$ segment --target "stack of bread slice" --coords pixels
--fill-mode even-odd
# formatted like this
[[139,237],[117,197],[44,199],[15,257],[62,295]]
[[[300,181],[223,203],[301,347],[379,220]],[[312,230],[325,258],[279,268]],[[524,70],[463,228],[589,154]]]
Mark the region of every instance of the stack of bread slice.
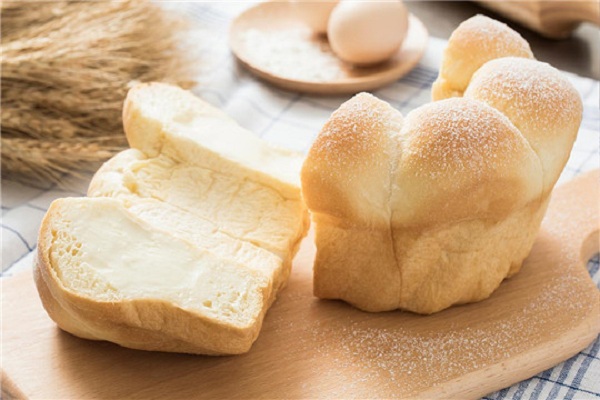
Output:
[[51,205],[40,229],[36,282],[45,308],[61,328],[83,338],[111,341],[130,348],[205,354],[238,354],[248,351],[258,335],[265,313],[288,278],[293,257],[308,228],[309,220],[299,189],[299,172],[303,160],[302,155],[271,146],[241,127],[224,113],[189,93],[171,85],[153,83],[138,86],[130,91],[124,106],[124,128],[131,147],[107,162],[92,179],[87,198],[61,198]]

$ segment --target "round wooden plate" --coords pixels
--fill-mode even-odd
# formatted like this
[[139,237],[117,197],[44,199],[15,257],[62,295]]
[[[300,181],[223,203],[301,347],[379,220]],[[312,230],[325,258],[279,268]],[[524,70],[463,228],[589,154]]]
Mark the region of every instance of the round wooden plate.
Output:
[[346,94],[375,89],[398,79],[415,67],[426,49],[428,38],[427,30],[421,21],[411,14],[409,18],[409,30],[401,48],[390,60],[372,67],[355,67],[338,59],[333,53],[325,37],[313,34],[295,15],[293,3],[287,2],[266,2],[250,8],[243,12],[232,22],[229,39],[230,47],[241,64],[258,76],[271,83],[286,89],[303,92],[321,94]]

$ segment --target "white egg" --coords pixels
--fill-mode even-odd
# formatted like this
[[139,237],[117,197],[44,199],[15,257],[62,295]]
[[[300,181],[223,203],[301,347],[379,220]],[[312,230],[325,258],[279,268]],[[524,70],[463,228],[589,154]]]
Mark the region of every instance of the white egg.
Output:
[[330,45],[335,54],[343,60],[358,65],[369,65],[385,61],[395,54],[400,47],[406,35],[408,28],[408,13],[402,1],[342,1],[332,12],[329,19],[327,32]]
[[317,34],[325,34],[327,31],[328,22],[331,12],[337,4],[339,0],[324,0],[318,1],[312,0],[290,0],[293,6],[293,10],[300,19]]

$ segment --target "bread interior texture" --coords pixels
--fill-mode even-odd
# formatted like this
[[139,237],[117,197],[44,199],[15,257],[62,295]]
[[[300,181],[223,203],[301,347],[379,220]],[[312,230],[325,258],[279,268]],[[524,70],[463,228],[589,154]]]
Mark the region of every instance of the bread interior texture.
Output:
[[131,147],[138,149],[149,157],[155,157],[161,154],[187,164],[196,165],[235,176],[242,179],[249,179],[275,189],[287,197],[299,199],[299,172],[303,159],[298,153],[270,145],[244,128],[222,111],[201,100],[192,94],[172,86],[160,84],[150,84],[145,87],[130,92],[126,106],[125,130]]
[[[278,191],[249,178],[241,179],[229,173],[180,162],[163,155],[153,158],[147,158],[137,150],[131,149],[121,153],[103,167],[93,181],[88,194],[92,196],[111,196],[125,198],[130,197],[130,204],[136,204],[132,197],[153,199],[169,204],[197,218],[214,222],[220,232],[237,239],[243,240],[266,249],[284,259],[289,255],[290,249],[303,227],[304,205],[299,199],[286,198]],[[105,182],[110,179],[106,176],[111,174],[110,185],[94,182],[98,181]]]
[[91,199],[63,199],[60,205],[61,218],[53,220],[50,258],[52,267],[62,283],[68,290],[99,301],[108,302],[128,300],[153,300],[171,302],[179,307],[241,327],[251,324],[261,311],[263,291],[269,286],[269,280],[240,264],[218,257],[211,252],[197,248],[164,232],[152,229],[126,211],[117,200],[105,198]]
[[264,316],[289,276],[293,257],[308,228],[308,215],[300,193],[298,173],[303,155],[272,146],[242,128],[226,114],[179,88],[159,83],[137,85],[130,91],[124,104],[124,129],[131,148],[120,153],[104,164],[90,182],[87,199],[59,199],[50,208],[42,225],[36,279],[42,300],[51,317],[65,330],[84,338],[106,340],[137,349],[207,354],[240,354],[248,351],[260,332]]

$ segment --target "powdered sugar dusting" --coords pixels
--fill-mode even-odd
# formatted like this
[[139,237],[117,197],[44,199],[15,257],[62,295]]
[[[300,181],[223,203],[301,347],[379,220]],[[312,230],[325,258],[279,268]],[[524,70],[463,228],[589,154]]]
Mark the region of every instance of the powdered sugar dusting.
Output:
[[557,127],[573,121],[580,113],[576,112],[581,108],[576,91],[568,81],[560,76],[559,72],[547,64],[532,60],[520,58],[504,58],[490,61],[476,73],[467,91],[466,96],[492,102],[493,106],[503,112],[508,113],[515,125],[526,134],[531,130],[536,136],[545,133],[556,131]]
[[[350,180],[354,172],[364,174],[364,168],[357,170],[353,167],[367,165],[373,170],[383,167],[387,172],[389,160],[381,155],[388,152],[388,131],[400,131],[401,115],[388,104],[366,93],[362,93],[343,104],[332,116],[323,128],[312,150],[328,164],[328,169],[322,169],[319,173],[325,173],[337,178],[342,174]],[[393,118],[394,113],[399,118]]]
[[[365,151],[370,150],[370,143],[374,133],[382,130],[385,125],[388,116],[373,102],[377,101],[372,96],[364,94],[356,97],[346,103],[331,116],[330,122],[323,128],[322,135],[325,140],[320,141],[318,145],[329,155],[332,155],[329,149],[336,147],[342,147],[350,145],[356,145]],[[370,153],[364,152],[365,156]]]
[[243,32],[242,39],[245,50],[245,57],[249,59],[251,63],[272,74],[290,79],[319,82],[333,81],[344,77],[344,73],[339,66],[340,62],[327,45],[313,38],[311,31],[306,28],[297,27],[288,29],[265,31],[254,29],[249,29]]
[[[301,362],[310,365],[311,387],[322,388],[326,382],[334,382],[330,390],[318,392],[316,396],[309,392],[311,397],[375,398],[388,397],[402,397],[429,389],[465,375],[519,356],[533,347],[551,338],[557,338],[588,315],[590,306],[583,301],[580,294],[583,281],[576,277],[558,277],[530,290],[528,302],[521,307],[495,307],[487,312],[470,308],[461,311],[471,313],[472,319],[468,322],[462,317],[460,308],[428,317],[399,312],[379,314],[364,313],[338,303],[324,302],[313,303],[308,299],[294,299],[306,306],[307,315],[298,314],[295,321],[280,317],[271,322],[276,326],[278,336],[296,339],[294,351],[301,356]],[[557,313],[568,316],[569,325],[554,323]],[[510,301],[510,293],[504,293],[503,301]],[[431,320],[436,321],[437,329],[431,329]]]
[[490,171],[500,172],[507,170],[517,157],[523,157],[526,145],[521,135],[504,115],[481,103],[471,100],[454,98],[428,104],[410,113],[407,119],[406,130],[402,133],[407,136],[407,144],[403,153],[406,163],[415,170],[417,176],[427,176],[434,178],[444,175],[459,175],[473,177],[477,179]]
[[465,43],[477,42],[479,46],[478,50],[488,54],[493,58],[512,55],[518,56],[519,55],[525,56],[531,54],[528,43],[516,32],[503,23],[482,15],[478,15],[462,23],[457,30],[460,33],[464,33],[465,37],[461,36],[460,40]]
[[446,49],[439,78],[434,87],[441,85],[444,89],[433,89],[437,99],[450,97],[452,95],[461,95],[467,87],[472,76],[487,61],[502,57],[507,57],[511,56],[533,58],[529,45],[519,34],[511,29],[505,24],[482,15],[478,15],[463,22],[452,34]]

